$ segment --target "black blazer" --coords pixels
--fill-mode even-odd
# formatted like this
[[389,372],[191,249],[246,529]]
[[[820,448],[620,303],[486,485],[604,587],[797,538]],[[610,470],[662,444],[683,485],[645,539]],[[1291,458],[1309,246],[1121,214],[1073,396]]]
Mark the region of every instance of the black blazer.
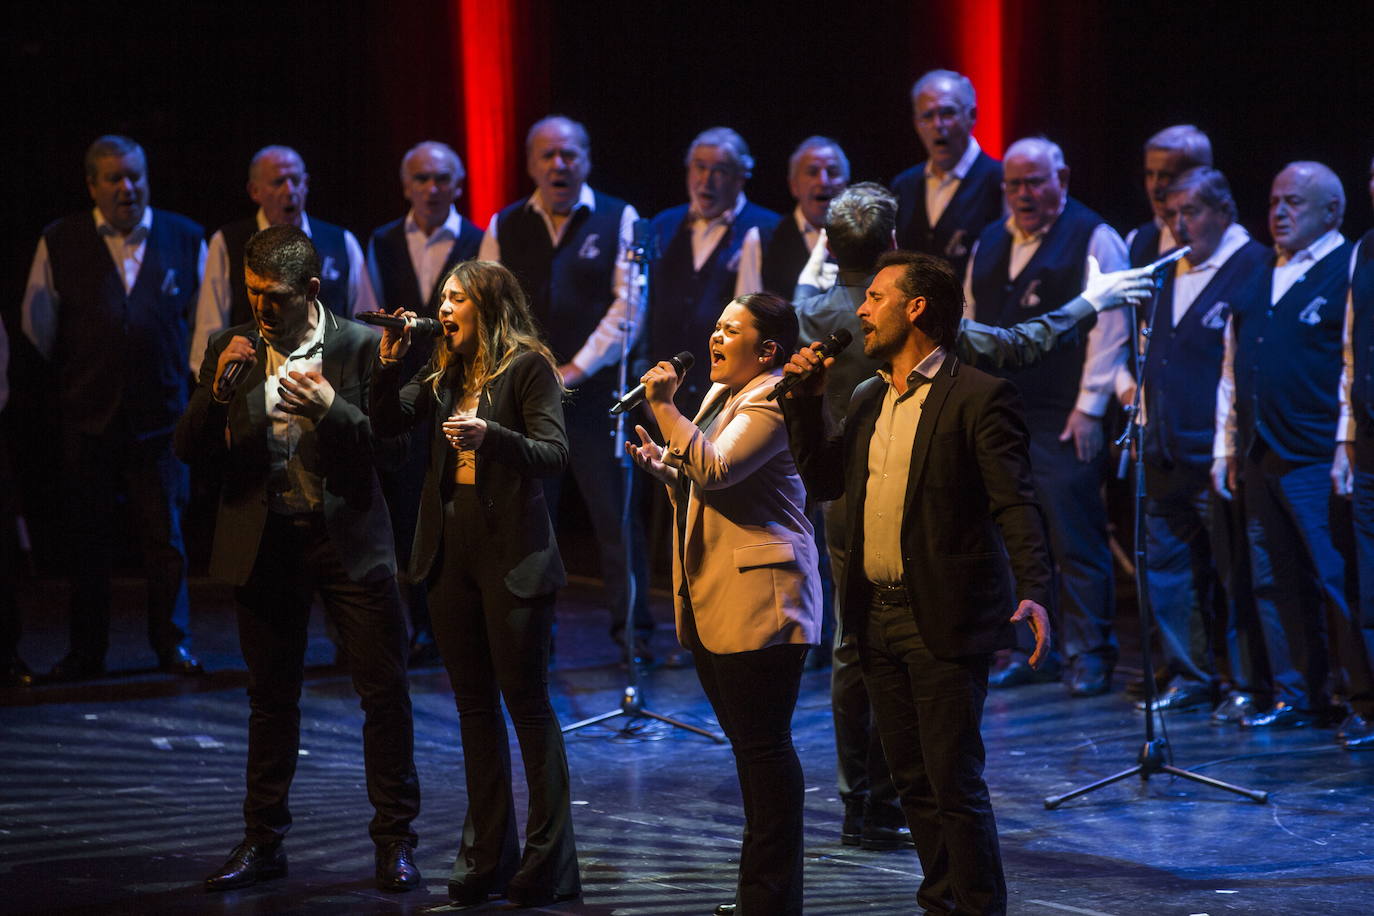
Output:
[[[353,581],[368,581],[396,574],[392,528],[374,465],[374,457],[387,451],[375,437],[367,412],[366,396],[379,338],[375,333],[320,307],[321,320],[325,322],[321,370],[336,392],[328,412],[301,444],[302,458],[323,478],[323,512],[328,533]],[[210,569],[213,576],[234,585],[243,585],[252,573],[268,512],[267,484],[270,466],[265,398],[266,360],[260,357],[227,404],[219,404],[210,393],[219,357],[233,336],[246,335],[256,327],[249,322],[222,330],[209,340],[197,387],[174,432],[177,456],[187,463],[223,460],[223,478]],[[226,428],[232,444],[226,445]]]
[[[1020,600],[1029,598],[1049,608],[1051,588],[1051,568],[1043,516],[1034,496],[1028,452],[1028,435],[1014,386],[948,356],[930,386],[915,435],[902,519],[904,582],[921,636],[932,653],[944,659],[989,652],[1013,645],[1013,629],[1008,620]],[[845,631],[856,632],[871,597],[862,562],[868,449],[885,391],[885,382],[876,376],[856,387],[841,434],[826,436],[821,397],[783,399],[793,453],[811,497],[823,500],[846,496],[851,536],[842,587]]]
[[[486,538],[500,558],[506,587],[517,597],[527,598],[551,592],[567,582],[539,478],[559,476],[566,467],[568,453],[559,380],[540,354],[527,350],[481,393],[476,415],[488,423],[483,442],[477,453],[476,483]],[[443,505],[454,468],[455,453],[443,433],[441,422],[453,413],[453,389],[445,387],[436,397],[433,387],[424,380],[424,368],[406,383],[400,365],[378,365],[373,369],[371,415],[380,435],[398,435],[414,428],[423,431],[431,442],[409,572],[413,581],[424,581],[435,569],[443,532]]]

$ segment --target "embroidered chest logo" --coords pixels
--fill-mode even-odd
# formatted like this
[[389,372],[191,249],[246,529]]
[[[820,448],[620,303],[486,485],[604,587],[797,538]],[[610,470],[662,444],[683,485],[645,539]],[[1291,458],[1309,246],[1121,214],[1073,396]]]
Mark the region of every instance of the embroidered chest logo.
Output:
[[173,268],[168,268],[161,286],[162,294],[175,297],[181,293],[176,278],[176,270]]
[[947,257],[954,258],[961,258],[968,255],[969,250],[965,240],[967,235],[966,230],[962,229],[957,229],[944,249],[944,253]]
[[1220,300],[1210,308],[1201,319],[1202,326],[1212,330],[1223,330],[1229,307],[1228,303]]
[[1038,287],[1041,282],[1039,278],[1031,280],[1021,298],[1019,304],[1021,308],[1035,308],[1041,304],[1041,300],[1038,294]]
[[1324,297],[1318,296],[1306,305],[1298,316],[1300,321],[1310,326],[1316,326],[1322,321],[1321,310],[1328,300]]
[[333,281],[339,279],[341,275],[335,260],[332,256],[324,256],[321,271],[323,279]]
[[589,233],[578,251],[578,258],[585,260],[593,260],[600,256],[600,250],[598,245],[599,233]]

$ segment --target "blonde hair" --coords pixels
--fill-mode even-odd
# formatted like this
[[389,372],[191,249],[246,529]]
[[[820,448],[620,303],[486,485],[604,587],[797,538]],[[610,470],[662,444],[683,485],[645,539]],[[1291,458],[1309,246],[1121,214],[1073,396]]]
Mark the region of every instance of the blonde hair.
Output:
[[541,338],[529,309],[527,297],[516,278],[506,267],[495,261],[470,260],[458,263],[443,277],[441,289],[454,279],[477,309],[478,320],[477,347],[469,371],[464,371],[462,360],[445,346],[435,346],[428,365],[429,373],[426,379],[437,394],[445,383],[457,385],[466,397],[479,392],[501,375],[522,352],[533,351],[543,357],[557,377],[557,362]]

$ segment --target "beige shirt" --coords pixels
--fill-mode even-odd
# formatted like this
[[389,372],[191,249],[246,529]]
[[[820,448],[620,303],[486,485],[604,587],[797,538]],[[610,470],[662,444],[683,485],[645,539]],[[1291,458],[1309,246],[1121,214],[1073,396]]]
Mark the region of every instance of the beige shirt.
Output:
[[880,369],[879,373],[887,385],[868,451],[868,479],[864,504],[863,570],[869,581],[884,585],[900,585],[903,580],[901,527],[914,438],[929,388],[929,384],[944,362],[945,350],[937,347],[911,371],[907,378],[907,390],[899,395],[889,372]]

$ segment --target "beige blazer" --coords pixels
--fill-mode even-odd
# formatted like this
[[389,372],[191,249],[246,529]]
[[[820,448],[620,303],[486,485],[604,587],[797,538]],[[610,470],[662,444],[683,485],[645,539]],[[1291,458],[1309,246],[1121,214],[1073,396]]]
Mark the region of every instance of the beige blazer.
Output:
[[[804,512],[805,491],[791,455],[780,404],[765,399],[781,373],[764,371],[724,406],[708,436],[685,416],[667,433],[663,461],[669,468],[691,480],[682,544],[674,525],[675,614],[680,642],[684,640],[682,614],[689,601],[701,645],[710,652],[723,654],[754,650],[777,644],[818,644],[822,609],[814,531]],[[703,411],[718,397],[727,396],[725,385],[715,384],[703,399]],[[668,492],[676,510],[677,491],[671,485]]]

